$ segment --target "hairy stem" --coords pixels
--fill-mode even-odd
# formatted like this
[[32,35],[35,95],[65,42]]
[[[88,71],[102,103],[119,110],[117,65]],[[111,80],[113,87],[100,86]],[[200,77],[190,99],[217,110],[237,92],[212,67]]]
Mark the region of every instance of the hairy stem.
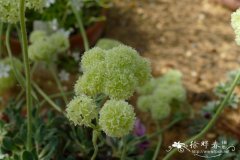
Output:
[[26,28],[25,19],[25,0],[20,0],[20,11],[19,13],[20,17],[20,21],[22,40],[23,55],[25,72],[26,80],[26,96],[27,114],[27,147],[28,151],[30,151],[32,147],[32,140],[31,142],[32,136],[32,116],[31,111],[32,113],[32,106],[31,108],[32,103],[31,94],[31,85],[30,72],[30,68],[28,56],[28,45]]
[[99,131],[94,129],[93,132],[92,138],[92,142],[94,147],[94,152],[91,158],[91,160],[95,160],[98,152],[98,148],[97,141],[99,135]]
[[[188,144],[192,142],[190,141],[194,141],[202,138],[213,126],[222,112],[225,106],[233,93],[234,90],[237,85],[240,78],[240,73],[238,73],[238,74],[235,78],[231,85],[230,89],[227,94],[225,98],[223,99],[218,107],[217,111],[216,112],[212,118],[209,122],[203,129],[200,133],[192,137],[186,141],[183,143],[187,145]],[[175,148],[171,151],[165,156],[163,160],[169,160],[177,151],[177,149]]]
[[81,36],[82,36],[84,45],[85,51],[89,50],[89,44],[85,29],[84,28],[82,20],[82,17],[77,10],[75,5],[74,4],[72,0],[71,1],[71,6],[74,14],[77,21]]

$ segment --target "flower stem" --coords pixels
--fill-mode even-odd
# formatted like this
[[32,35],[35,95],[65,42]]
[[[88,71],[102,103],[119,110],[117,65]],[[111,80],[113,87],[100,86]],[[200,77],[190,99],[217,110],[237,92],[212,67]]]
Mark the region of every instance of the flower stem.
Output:
[[0,58],[1,58],[3,53],[2,50],[3,52],[2,44],[2,40],[3,36],[2,38],[3,34],[3,22],[0,22]]
[[[239,81],[240,77],[240,73],[237,74],[239,75],[237,75],[232,83],[230,88],[226,96],[221,102],[216,112],[212,118],[209,122],[203,129],[200,133],[192,137],[183,143],[186,145],[190,143],[192,142],[190,141],[194,141],[202,138],[213,126],[222,112],[224,108],[232,94]],[[171,151],[165,156],[163,160],[169,160],[177,151],[177,149],[175,148]]]
[[85,29],[84,28],[82,20],[82,17],[77,10],[75,5],[74,4],[72,0],[71,1],[71,6],[74,14],[77,21],[81,36],[82,36],[84,45],[85,51],[89,50],[89,44]]
[[[157,160],[158,158],[159,153],[162,143],[162,135],[161,133],[158,137],[158,143],[154,153],[154,155],[152,159],[153,160]],[[158,131],[159,129],[160,128],[158,122],[157,125]]]
[[61,113],[65,113],[60,109],[60,107],[55,104],[48,96],[48,95],[45,94],[42,90],[37,84],[33,83],[33,85],[36,90],[49,104],[57,111]]
[[10,44],[10,37],[11,27],[12,29],[11,25],[8,25],[6,32],[6,39],[5,37],[6,42],[4,43],[6,43],[6,47],[8,55],[11,61],[11,65],[13,69],[13,74],[14,72],[15,77],[20,85],[21,85],[22,88],[25,88],[24,79],[21,75],[17,69],[16,65],[14,63],[11,49]]
[[66,105],[67,103],[68,105],[68,101],[66,96],[62,85],[60,81],[59,80],[58,76],[57,76],[53,66],[50,66],[50,69],[54,79],[61,94]]
[[91,158],[91,160],[95,160],[96,156],[97,156],[98,150],[97,140],[99,135],[99,131],[95,129],[94,128],[92,137],[92,141],[94,148],[94,152]]
[[30,72],[30,68],[28,56],[28,45],[26,28],[25,19],[25,0],[20,0],[20,13],[19,11],[20,18],[20,22],[22,39],[23,55],[25,72],[26,80],[26,96],[27,114],[27,150],[30,151],[32,147],[32,140],[31,142],[32,136],[32,113],[31,115],[32,110],[31,105],[32,105],[31,92],[31,85]]
[[126,156],[126,148],[127,142],[126,144],[126,140],[123,136],[122,141],[123,139],[123,148],[121,154],[121,160],[125,160]]

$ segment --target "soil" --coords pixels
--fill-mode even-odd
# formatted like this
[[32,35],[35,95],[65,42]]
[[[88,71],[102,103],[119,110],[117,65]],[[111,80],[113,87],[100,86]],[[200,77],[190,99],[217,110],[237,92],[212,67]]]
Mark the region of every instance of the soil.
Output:
[[[153,71],[153,76],[158,76],[166,72],[170,69],[178,69],[184,74],[183,81],[188,91],[190,104],[197,108],[213,98],[212,93],[213,88],[220,82],[225,80],[227,72],[234,70],[239,68],[240,56],[240,47],[234,42],[235,36],[230,23],[231,11],[212,0],[143,0],[139,1],[135,0],[118,0],[110,10],[108,16],[108,23],[105,35],[107,37],[116,39],[137,49],[141,55],[150,59],[152,63]],[[229,132],[239,138],[240,124],[240,110],[225,111],[223,119],[217,124],[218,128],[217,132]],[[179,127],[175,127],[169,134],[166,147],[174,140],[180,140],[179,132]],[[139,115],[150,128],[154,127],[153,123],[149,122],[149,116]],[[183,129],[187,128],[189,124],[180,124]],[[207,135],[213,137],[217,134],[214,132]],[[190,158],[182,157],[177,160],[183,159],[185,160]],[[231,124],[230,128],[224,126]]]

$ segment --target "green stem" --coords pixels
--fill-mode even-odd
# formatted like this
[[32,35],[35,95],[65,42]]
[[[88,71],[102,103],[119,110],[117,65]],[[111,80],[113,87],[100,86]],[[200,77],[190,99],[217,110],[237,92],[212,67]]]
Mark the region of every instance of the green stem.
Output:
[[50,70],[54,79],[61,94],[66,105],[67,103],[68,105],[68,101],[66,96],[62,85],[60,81],[59,80],[58,76],[57,76],[53,66],[50,66]]
[[60,108],[60,107],[55,104],[48,96],[48,95],[45,94],[42,90],[37,84],[33,83],[33,85],[36,90],[49,104],[57,111],[64,114],[64,113]]
[[[161,133],[158,137],[158,143],[154,153],[154,155],[152,159],[153,160],[157,160],[158,158],[159,153],[162,143],[162,135]],[[158,122],[157,125],[158,130],[160,128]]]
[[2,40],[3,36],[2,38],[3,34],[3,22],[0,22],[0,57],[1,59],[3,53],[2,49],[3,51],[2,44]]
[[20,85],[21,85],[22,88],[25,88],[24,79],[19,72],[13,60],[12,51],[11,52],[10,41],[10,37],[11,27],[12,29],[11,25],[8,25],[6,33],[6,39],[4,40],[6,40],[5,44],[6,42],[6,47],[8,55],[11,61],[11,65],[13,69],[13,74],[14,72],[15,77]]
[[99,135],[99,131],[94,129],[93,132],[92,138],[92,142],[94,147],[94,152],[91,158],[91,160],[95,160],[96,156],[97,156],[98,150],[97,140]]
[[74,4],[72,0],[71,1],[71,6],[74,14],[77,21],[81,36],[82,36],[84,44],[85,51],[89,50],[89,44],[85,29],[84,28],[82,20],[82,17],[78,12],[75,5]]
[[[238,73],[238,74],[235,78],[231,85],[230,89],[227,94],[226,96],[221,102],[216,112],[212,118],[209,122],[200,133],[192,137],[183,143],[186,145],[192,142],[193,141],[195,141],[202,138],[213,126],[222,112],[224,108],[232,94],[234,90],[237,85],[240,78],[240,73]],[[177,149],[175,148],[167,154],[164,158],[163,160],[169,160],[177,151]]]
[[[54,94],[47,96],[51,99],[57,98],[62,96],[62,94],[61,93],[58,93]],[[70,91],[72,92],[65,92],[66,97],[67,96],[72,95],[74,95],[74,92]],[[47,102],[45,99],[43,100],[39,103],[39,106],[41,106],[46,102]]]
[[123,148],[121,154],[121,160],[125,160],[126,156],[126,149],[127,151],[126,141],[124,137],[123,138]]
[[32,102],[31,95],[31,85],[30,72],[30,68],[28,56],[28,45],[26,28],[25,19],[25,0],[20,0],[20,13],[19,11],[20,19],[20,24],[21,28],[22,40],[23,46],[22,44],[23,50],[23,55],[25,71],[26,81],[26,92],[27,118],[27,147],[28,151],[31,151],[32,145],[32,140],[31,142],[32,136],[32,116],[31,114],[32,110],[31,106]]

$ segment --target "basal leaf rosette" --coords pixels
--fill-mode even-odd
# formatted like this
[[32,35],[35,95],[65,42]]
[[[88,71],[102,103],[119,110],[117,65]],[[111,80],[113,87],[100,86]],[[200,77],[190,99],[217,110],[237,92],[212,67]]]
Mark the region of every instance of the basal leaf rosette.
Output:
[[126,102],[121,100],[110,100],[106,102],[100,111],[100,113],[99,124],[101,128],[108,136],[113,137],[122,137],[128,134],[133,128],[135,120],[135,115],[133,107]]
[[76,125],[91,127],[92,125],[92,120],[94,120],[98,115],[97,107],[94,102],[94,100],[85,95],[79,95],[81,96],[77,96],[67,105],[67,109],[66,110],[68,119],[74,123]]

